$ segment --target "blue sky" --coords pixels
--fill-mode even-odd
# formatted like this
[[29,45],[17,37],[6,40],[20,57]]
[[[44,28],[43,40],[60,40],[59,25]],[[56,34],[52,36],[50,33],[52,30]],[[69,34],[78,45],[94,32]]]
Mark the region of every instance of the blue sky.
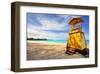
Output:
[[68,34],[68,33],[70,30],[70,25],[68,23],[71,18],[76,17],[77,17],[77,16],[82,18],[84,21],[82,24],[82,29],[84,33],[85,31],[85,36],[88,41],[89,37],[89,16],[74,15],[60,14],[46,14],[32,13],[27,13],[27,28],[28,36],[26,37],[40,38],[44,38],[52,40],[67,40]]

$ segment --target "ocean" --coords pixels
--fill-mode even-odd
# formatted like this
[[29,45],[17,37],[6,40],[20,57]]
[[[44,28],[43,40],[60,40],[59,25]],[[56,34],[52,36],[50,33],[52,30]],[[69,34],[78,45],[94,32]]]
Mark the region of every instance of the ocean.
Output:
[[[36,41],[37,42],[38,41],[43,42],[56,43],[67,43],[67,40],[33,40],[31,41]],[[89,44],[89,40],[86,40],[86,43]]]
[[60,43],[66,43],[66,40],[46,40],[49,42]]
[[36,41],[37,43],[37,41],[41,42],[45,42],[54,43],[66,43],[66,40],[33,40],[31,41]]

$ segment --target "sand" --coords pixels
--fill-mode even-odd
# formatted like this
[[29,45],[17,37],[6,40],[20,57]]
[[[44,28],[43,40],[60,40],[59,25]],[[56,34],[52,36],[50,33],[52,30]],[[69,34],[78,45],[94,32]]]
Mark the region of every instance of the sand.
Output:
[[66,46],[66,44],[62,43],[54,43],[40,42],[29,42],[28,40],[27,47],[27,60],[41,60],[54,59],[63,59],[76,58],[83,58],[83,56],[81,54],[77,53],[73,55],[71,55],[65,54]]

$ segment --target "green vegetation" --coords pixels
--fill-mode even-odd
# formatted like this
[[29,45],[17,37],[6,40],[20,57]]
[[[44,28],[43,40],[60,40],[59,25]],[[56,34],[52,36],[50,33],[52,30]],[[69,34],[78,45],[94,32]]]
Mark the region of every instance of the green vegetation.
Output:
[[27,38],[27,40],[48,40],[46,39],[42,39],[36,38],[38,39],[34,38]]

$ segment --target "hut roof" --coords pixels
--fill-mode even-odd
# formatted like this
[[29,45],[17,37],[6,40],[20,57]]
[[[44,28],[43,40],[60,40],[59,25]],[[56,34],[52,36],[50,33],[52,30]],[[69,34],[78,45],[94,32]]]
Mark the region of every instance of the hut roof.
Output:
[[72,20],[69,22],[69,24],[74,26],[75,25],[79,23],[80,23],[84,22],[82,18],[79,17],[77,18],[70,19]]

